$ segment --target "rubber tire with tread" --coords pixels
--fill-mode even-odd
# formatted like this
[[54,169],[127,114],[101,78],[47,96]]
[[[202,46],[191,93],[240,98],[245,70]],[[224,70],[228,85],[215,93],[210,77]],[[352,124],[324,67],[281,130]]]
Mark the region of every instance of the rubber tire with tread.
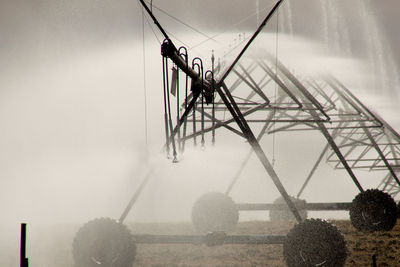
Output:
[[136,245],[133,237],[127,227],[110,218],[99,218],[90,221],[80,228],[74,239],[72,251],[75,263],[75,267],[96,267],[100,266],[111,267],[132,267],[136,254]]
[[350,209],[350,219],[352,224],[357,230],[366,232],[381,231],[390,231],[396,223],[397,219],[397,205],[390,195],[378,189],[369,189],[357,195],[352,202],[352,205]]
[[[283,209],[279,210],[275,209],[273,209],[269,211],[270,221],[296,221],[296,219],[293,214],[292,212],[286,204],[286,202],[283,197],[279,197],[272,203],[275,204],[280,204],[285,205]],[[307,219],[308,215],[308,210],[304,209],[298,207],[305,206],[306,202],[305,200],[293,197],[289,197],[292,201],[298,208],[300,215],[303,220]]]
[[397,217],[399,220],[400,216],[400,200],[397,205]]
[[200,233],[204,233],[220,231],[225,232],[232,232],[235,228],[238,222],[239,216],[238,210],[236,205],[232,199],[228,196],[222,193],[216,192],[212,192],[203,195],[196,201],[192,209],[192,214],[191,216],[193,225],[196,231]]
[[338,267],[344,266],[347,255],[346,243],[343,236],[335,226],[326,221],[318,219],[308,219],[294,226],[288,234],[283,246],[283,253],[286,264],[290,267],[307,267],[311,266]]

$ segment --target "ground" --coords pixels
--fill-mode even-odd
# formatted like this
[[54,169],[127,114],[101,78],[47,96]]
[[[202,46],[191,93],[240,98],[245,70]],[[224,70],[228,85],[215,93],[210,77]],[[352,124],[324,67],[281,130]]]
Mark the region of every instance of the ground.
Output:
[[[137,267],[142,266],[269,266],[273,267],[286,266],[283,260],[282,251],[282,245],[227,245],[215,247],[208,247],[204,245],[145,245],[139,244],[137,250],[137,257],[133,266]],[[400,267],[400,220],[391,232],[361,233],[355,230],[347,220],[331,221],[340,229],[346,240],[349,254],[345,266],[372,266],[372,256],[376,254],[377,266]],[[71,251],[71,244],[79,225],[60,225],[56,226],[48,226],[28,235],[28,242],[30,241],[28,252],[31,267],[72,267],[73,263]],[[133,233],[174,234],[194,234],[191,223],[178,223],[142,224],[126,223]],[[292,227],[294,223],[274,223],[266,221],[240,222],[235,234],[286,234]],[[18,250],[13,253],[15,257],[10,256],[10,252],[2,251],[0,259],[0,266],[17,266],[13,261],[17,260]],[[2,256],[8,254],[7,259]]]
[[[282,252],[282,245],[228,245],[217,247],[212,247],[189,245],[139,245],[137,253],[137,258],[134,266],[268,266],[275,267],[286,266],[283,259]],[[376,254],[377,266],[400,267],[400,220],[391,232],[361,233],[355,230],[348,221],[340,220],[342,221],[332,221],[340,230],[343,234],[347,244],[349,257],[348,255],[345,266],[351,267],[358,266],[372,266],[372,256]],[[262,221],[254,221],[252,222],[244,222],[239,224],[236,233],[241,234],[285,234],[292,228],[293,224],[289,223],[274,223]],[[155,225],[136,225],[137,233],[152,228],[158,233],[171,234],[177,234],[179,229],[188,234],[192,233],[189,225]]]

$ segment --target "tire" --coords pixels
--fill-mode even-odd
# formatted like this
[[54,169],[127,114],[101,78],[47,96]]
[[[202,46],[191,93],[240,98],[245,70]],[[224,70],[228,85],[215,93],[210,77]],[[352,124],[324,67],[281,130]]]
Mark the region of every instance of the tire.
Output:
[[[269,212],[270,217],[270,221],[296,221],[296,219],[293,214],[292,212],[287,205],[286,202],[283,197],[279,197],[272,203],[275,204],[282,205],[284,209],[271,209]],[[304,207],[307,201],[293,197],[289,197],[298,209],[300,215],[303,220],[307,219],[308,215],[307,211]]]
[[219,231],[226,232],[233,232],[238,222],[239,216],[238,210],[236,205],[230,197],[222,193],[215,192],[211,192],[204,195],[199,198],[195,203],[192,209],[192,214],[191,216],[193,225],[196,231],[200,233],[206,233]]
[[347,256],[346,244],[343,236],[335,226],[323,220],[317,219],[308,219],[294,226],[288,234],[283,246],[283,253],[286,264],[290,267],[307,267],[311,266],[336,267],[343,267]]
[[99,218],[86,223],[77,233],[74,239],[72,252],[76,267],[97,267],[101,266],[108,267],[132,267],[136,254],[136,245],[132,235],[125,225],[121,224],[110,218]]
[[377,189],[369,189],[357,195],[352,202],[352,205],[350,209],[350,219],[352,224],[357,230],[365,232],[384,231],[390,231],[396,223],[397,219],[397,207],[395,202],[390,195]]
[[397,205],[397,218],[400,219],[400,200]]

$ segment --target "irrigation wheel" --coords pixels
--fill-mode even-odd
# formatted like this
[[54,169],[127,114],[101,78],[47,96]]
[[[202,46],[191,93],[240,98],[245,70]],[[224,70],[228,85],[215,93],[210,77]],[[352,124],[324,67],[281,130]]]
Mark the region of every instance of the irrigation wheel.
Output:
[[324,220],[316,219],[308,219],[294,226],[288,234],[283,246],[283,253],[286,263],[290,267],[307,267],[311,266],[336,267],[344,266],[347,255],[347,250],[344,238],[338,229],[333,225]]
[[[286,203],[283,197],[279,197],[272,203],[274,204],[278,204],[283,206],[283,209],[273,209],[269,211],[270,219],[272,221],[296,221],[296,219],[293,214],[292,212],[286,204]],[[298,198],[292,197],[290,197],[290,198],[297,208],[299,212],[301,217],[304,221],[308,216],[308,212],[305,208],[306,201]]]
[[136,254],[136,244],[130,232],[125,225],[121,224],[110,218],[98,218],[86,223],[77,233],[73,242],[73,251],[72,251],[76,267],[96,267],[100,266],[111,267],[132,267]]
[[400,200],[397,205],[397,218],[400,218]]
[[350,219],[352,224],[357,230],[366,232],[381,231],[390,231],[396,223],[397,217],[397,205],[390,195],[377,189],[370,189],[360,193],[354,198],[350,211]]
[[215,192],[211,192],[204,195],[199,198],[195,203],[192,209],[192,220],[194,227],[197,231],[201,233],[216,232],[216,231],[223,232],[232,232],[235,228],[238,222],[239,216],[238,210],[236,205],[232,199],[228,196],[222,193]]

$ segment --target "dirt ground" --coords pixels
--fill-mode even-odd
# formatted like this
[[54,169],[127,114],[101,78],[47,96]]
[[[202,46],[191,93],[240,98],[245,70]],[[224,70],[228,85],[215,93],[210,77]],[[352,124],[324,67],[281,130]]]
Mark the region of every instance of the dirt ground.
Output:
[[[285,265],[282,254],[282,245],[226,245],[214,247],[208,247],[204,245],[148,245],[138,244],[136,260],[133,266],[137,267],[142,266],[267,266],[276,267]],[[345,266],[351,267],[360,266],[372,266],[372,256],[376,254],[377,266],[400,267],[400,220],[391,232],[379,232],[367,234],[358,232],[352,227],[349,221],[336,221],[331,221],[338,227],[345,237],[348,250],[348,257]],[[28,234],[28,254],[30,267],[73,267],[73,262],[71,251],[71,244],[76,232],[80,226],[76,225],[58,225],[32,229]],[[127,223],[128,226],[134,234],[150,233],[155,234],[194,234],[193,229],[190,223],[181,223],[139,224]],[[234,234],[285,234],[293,227],[293,223],[274,223],[266,221],[240,222]],[[0,252],[0,266],[9,267],[19,266],[19,249],[13,249],[3,246]]]
[[[275,267],[286,266],[283,259],[282,252],[282,245],[226,245],[218,247],[208,247],[204,245],[139,245],[137,252],[137,257],[134,266],[244,266],[268,266]],[[344,236],[347,244],[348,251],[348,255],[345,266],[352,267],[359,266],[363,267],[368,266],[372,266],[372,255],[376,255],[377,266],[400,267],[400,220],[391,232],[379,232],[367,234],[356,231],[351,225],[349,221],[332,221],[340,230]],[[237,226],[236,234],[286,234],[294,225],[290,223],[274,223],[265,221],[242,222]],[[141,232],[148,227],[161,234],[178,234],[177,229],[180,229],[187,234],[192,234],[190,225],[181,224],[183,226],[174,225],[170,225],[166,228],[162,225],[136,225],[137,233]]]

